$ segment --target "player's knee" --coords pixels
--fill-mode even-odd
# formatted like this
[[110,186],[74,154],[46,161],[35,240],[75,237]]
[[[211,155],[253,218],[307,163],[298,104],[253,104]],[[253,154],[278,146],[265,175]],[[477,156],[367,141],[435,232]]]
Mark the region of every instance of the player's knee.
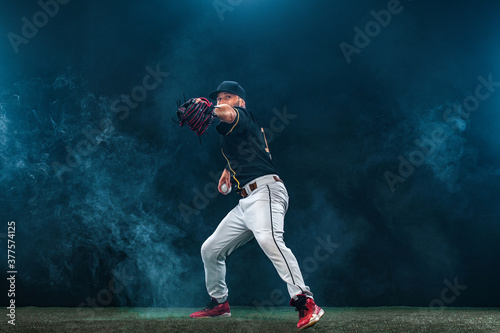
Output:
[[203,244],[201,248],[201,254],[203,262],[215,261],[224,260],[226,259],[226,253],[222,252],[220,247],[211,242],[210,243],[210,239],[207,239]]
[[212,248],[211,243],[207,240],[202,244],[201,251],[201,256],[203,261],[210,259],[214,252]]

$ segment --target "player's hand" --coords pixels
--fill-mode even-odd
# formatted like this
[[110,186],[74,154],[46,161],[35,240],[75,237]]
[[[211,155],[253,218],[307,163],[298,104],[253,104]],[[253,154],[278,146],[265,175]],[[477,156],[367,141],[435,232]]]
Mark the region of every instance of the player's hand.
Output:
[[229,193],[227,192],[223,192],[221,188],[222,184],[226,184],[226,185],[228,189],[231,187],[230,174],[228,170],[226,169],[224,169],[218,184],[218,190],[220,193],[225,195]]
[[177,109],[176,114],[179,120],[178,123],[181,127],[187,124],[191,130],[200,136],[206,131],[208,127],[214,120],[214,108],[213,104],[208,99],[204,98],[192,98],[187,101],[181,104],[181,100],[177,101]]

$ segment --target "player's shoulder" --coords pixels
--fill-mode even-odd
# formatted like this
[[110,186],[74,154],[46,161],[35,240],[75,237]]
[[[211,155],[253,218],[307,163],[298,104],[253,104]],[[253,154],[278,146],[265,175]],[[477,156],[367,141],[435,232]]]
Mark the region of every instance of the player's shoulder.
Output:
[[248,114],[248,110],[247,112],[246,108],[234,106],[233,109],[234,109],[238,112],[242,112],[246,114]]
[[241,121],[245,122],[249,119],[253,119],[253,115],[245,108],[241,107],[233,107],[237,114],[237,119],[241,120]]
[[253,112],[248,110],[248,109],[240,107],[234,107],[238,109],[243,117],[247,118],[249,123],[253,123],[258,126],[260,126],[260,120],[258,116]]
[[220,135],[226,136],[232,133],[235,134],[240,134],[245,132],[248,126],[250,117],[248,111],[244,108],[234,106],[232,107],[236,112],[236,116],[232,123],[220,122],[216,128]]

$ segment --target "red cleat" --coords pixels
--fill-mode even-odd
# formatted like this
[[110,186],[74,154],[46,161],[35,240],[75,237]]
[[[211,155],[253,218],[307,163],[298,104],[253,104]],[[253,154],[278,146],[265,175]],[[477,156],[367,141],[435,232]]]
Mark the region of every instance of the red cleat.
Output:
[[200,311],[195,312],[190,315],[191,318],[196,318],[217,317],[229,317],[231,316],[230,309],[229,305],[227,301],[223,303],[219,304],[216,299],[212,298],[211,303],[208,304],[206,308]]
[[317,306],[312,298],[309,298],[301,294],[297,295],[297,299],[292,299],[290,303],[293,306],[295,306],[297,311],[299,311],[299,321],[297,325],[297,329],[304,329],[312,326],[317,323],[324,314],[324,310]]

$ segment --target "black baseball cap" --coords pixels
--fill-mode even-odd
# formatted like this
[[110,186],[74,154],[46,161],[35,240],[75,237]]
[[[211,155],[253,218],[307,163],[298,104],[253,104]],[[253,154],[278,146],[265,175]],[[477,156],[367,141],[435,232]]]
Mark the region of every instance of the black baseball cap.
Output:
[[231,81],[223,81],[218,87],[216,91],[212,92],[209,96],[212,100],[217,100],[217,95],[221,92],[228,92],[237,95],[244,100],[245,100],[246,96],[246,92],[245,91],[238,83],[239,82]]

